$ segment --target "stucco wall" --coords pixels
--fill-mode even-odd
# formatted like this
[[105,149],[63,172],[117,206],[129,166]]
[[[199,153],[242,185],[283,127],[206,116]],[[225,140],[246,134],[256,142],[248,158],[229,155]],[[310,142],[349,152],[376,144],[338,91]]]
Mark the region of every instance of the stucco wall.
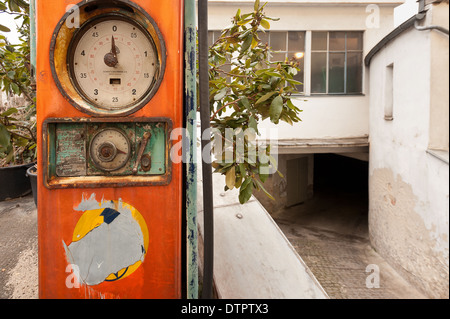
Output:
[[[369,185],[369,229],[371,242],[377,251],[407,279],[431,298],[448,298],[449,294],[449,208],[449,175],[448,162],[438,159],[427,152],[429,143],[431,87],[432,87],[430,66],[431,50],[430,33],[435,31],[418,31],[412,28],[400,35],[374,56],[370,66],[370,146]],[[384,120],[385,79],[387,66],[393,64],[393,121]],[[443,130],[440,134],[449,134]]]
[[[449,37],[441,32],[431,32],[431,74],[430,74],[432,81],[430,101],[432,110],[430,120],[430,148],[449,151],[449,135],[441,133],[449,131],[449,76],[448,72],[449,66]],[[449,30],[449,18],[448,9],[449,5],[445,3],[435,4],[430,10],[433,12],[427,16],[427,25],[439,25]]]
[[[377,12],[370,9],[374,2],[354,1],[345,5],[337,1],[323,1],[318,5],[311,1],[290,1],[282,3],[269,2],[265,10],[268,16],[280,18],[277,22],[271,22],[271,30],[287,31],[292,30],[302,31],[333,30],[349,31],[353,30],[364,31],[364,50],[363,57],[380,40],[393,29],[393,11],[395,5],[386,1],[377,2]],[[351,96],[299,96],[295,103],[303,111],[300,115],[302,122],[291,125],[282,122],[277,126],[279,139],[312,138],[334,138],[367,136],[369,132],[368,111],[368,73],[364,67],[363,84],[363,95]],[[253,12],[253,3],[239,3],[215,1],[210,1],[209,12],[209,30],[220,30],[229,25],[238,8],[243,12]],[[373,25],[371,18],[374,13],[379,19],[378,25]],[[276,127],[267,120],[261,126],[267,128]],[[305,76],[305,83],[309,78]]]

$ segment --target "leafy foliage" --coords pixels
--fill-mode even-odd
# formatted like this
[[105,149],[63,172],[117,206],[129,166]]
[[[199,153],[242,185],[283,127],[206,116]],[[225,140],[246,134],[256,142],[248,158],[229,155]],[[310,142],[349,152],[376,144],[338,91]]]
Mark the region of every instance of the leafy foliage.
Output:
[[[14,16],[16,20],[21,23],[18,29],[20,44],[11,44],[5,35],[0,35],[0,89],[7,94],[22,95],[25,97],[26,105],[17,108],[13,107],[5,109],[0,105],[0,167],[12,164],[20,164],[36,161],[36,137],[35,98],[31,86],[31,80],[29,59],[30,55],[29,34],[29,28],[30,24],[29,15],[29,6],[27,2],[23,0],[0,0],[0,12],[4,14],[9,14]],[[6,32],[10,32],[9,28],[0,24],[0,31]]]
[[[242,204],[248,201],[252,194],[254,189],[263,190],[268,196],[273,197],[264,189],[263,184],[268,177],[268,172],[269,165],[276,165],[274,158],[270,155],[270,147],[259,146],[255,141],[259,123],[268,117],[272,123],[278,124],[280,120],[292,124],[301,120],[298,115],[301,111],[291,101],[292,94],[298,93],[296,85],[302,84],[292,78],[299,72],[297,61],[270,61],[271,55],[271,50],[268,45],[260,40],[260,33],[270,28],[270,21],[278,20],[266,16],[263,10],[266,4],[260,6],[260,1],[256,0],[254,4],[254,12],[243,14],[238,10],[232,21],[232,25],[221,32],[221,36],[213,43],[209,50],[209,82],[211,126],[216,133],[213,137],[216,159],[212,164],[216,172],[225,175],[226,185],[224,190],[239,188],[239,199]],[[234,130],[233,135],[227,134],[230,129]]]
[[[244,203],[250,199],[254,189],[261,189],[270,197],[272,196],[264,189],[263,184],[268,177],[268,167],[276,164],[270,153],[270,148],[255,144],[259,123],[266,118],[277,125],[280,120],[292,124],[301,120],[298,115],[301,111],[291,101],[292,94],[297,94],[296,85],[301,84],[293,79],[299,70],[296,61],[270,61],[271,51],[267,44],[261,42],[259,34],[270,28],[270,21],[278,20],[266,16],[263,10],[265,6],[256,0],[253,12],[244,14],[239,9],[233,18],[231,26],[223,30],[220,36],[209,49],[209,76],[211,127],[218,133],[213,136],[214,143],[220,148],[219,155],[213,163],[216,172],[225,175],[226,184],[225,189],[239,188],[239,202]],[[35,100],[30,81],[29,54],[29,26],[28,3],[23,0],[0,0],[0,12],[15,15],[16,19],[24,21],[18,30],[21,36],[21,44],[11,45],[5,36],[0,35],[0,89],[5,92],[24,95],[29,104],[23,107],[0,110],[0,166],[12,163],[31,161],[36,159],[35,120]],[[8,28],[0,24],[0,31],[8,32]],[[226,132],[231,129],[233,133],[230,138]]]

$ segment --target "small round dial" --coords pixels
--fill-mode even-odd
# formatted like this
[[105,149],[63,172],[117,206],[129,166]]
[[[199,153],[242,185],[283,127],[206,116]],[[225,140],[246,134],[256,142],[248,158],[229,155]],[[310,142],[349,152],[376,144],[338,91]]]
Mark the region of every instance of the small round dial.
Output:
[[133,20],[114,14],[93,19],[85,24],[74,36],[69,52],[67,60],[70,77],[76,89],[81,96],[90,103],[101,109],[114,111],[124,109],[137,104],[145,98],[153,87],[159,68],[158,54],[152,37],[146,30]]
[[89,152],[90,157],[97,168],[104,171],[114,171],[119,169],[126,165],[129,160],[131,152],[131,144],[129,139],[123,131],[115,128],[107,128],[102,130],[101,130],[94,135],[90,143]]

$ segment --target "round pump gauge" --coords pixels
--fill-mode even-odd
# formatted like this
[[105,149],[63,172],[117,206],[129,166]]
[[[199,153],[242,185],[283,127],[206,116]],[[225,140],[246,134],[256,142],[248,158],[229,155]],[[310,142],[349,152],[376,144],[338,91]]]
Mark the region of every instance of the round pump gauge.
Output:
[[129,159],[131,154],[131,144],[129,139],[122,130],[114,128],[106,128],[98,132],[92,137],[89,148],[89,154],[95,166],[102,171],[115,171],[125,166]]
[[69,28],[67,23],[63,18],[54,33],[52,41],[50,61],[52,66],[52,71],[58,87],[72,105],[85,113],[102,116],[127,115],[137,111],[147,103],[155,94],[162,80],[165,67],[165,47],[164,42],[155,22],[144,12],[130,2],[126,2],[127,8],[123,2],[90,1],[80,8],[80,28]]
[[120,16],[108,15],[106,17],[95,19],[85,24],[82,29],[76,35],[69,50],[67,61],[69,68],[70,77],[77,91],[89,102],[105,110],[119,110],[138,103],[146,96],[153,86],[159,63],[157,53],[151,36],[137,24]]

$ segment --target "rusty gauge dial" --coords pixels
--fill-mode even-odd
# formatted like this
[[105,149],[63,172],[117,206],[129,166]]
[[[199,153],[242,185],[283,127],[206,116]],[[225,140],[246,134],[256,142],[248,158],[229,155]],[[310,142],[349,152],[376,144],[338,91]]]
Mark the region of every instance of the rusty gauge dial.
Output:
[[89,154],[95,166],[102,171],[115,171],[125,166],[129,159],[131,154],[131,144],[129,139],[123,131],[115,128],[107,128],[99,131],[92,137],[89,148]]
[[158,54],[153,40],[150,34],[136,22],[132,20],[117,14],[110,14],[93,19],[85,23],[75,35],[69,50],[67,59],[69,74],[74,86],[78,92],[85,100],[99,108],[107,110],[119,110],[128,108],[141,102],[148,94],[155,82],[155,76],[159,67]]

